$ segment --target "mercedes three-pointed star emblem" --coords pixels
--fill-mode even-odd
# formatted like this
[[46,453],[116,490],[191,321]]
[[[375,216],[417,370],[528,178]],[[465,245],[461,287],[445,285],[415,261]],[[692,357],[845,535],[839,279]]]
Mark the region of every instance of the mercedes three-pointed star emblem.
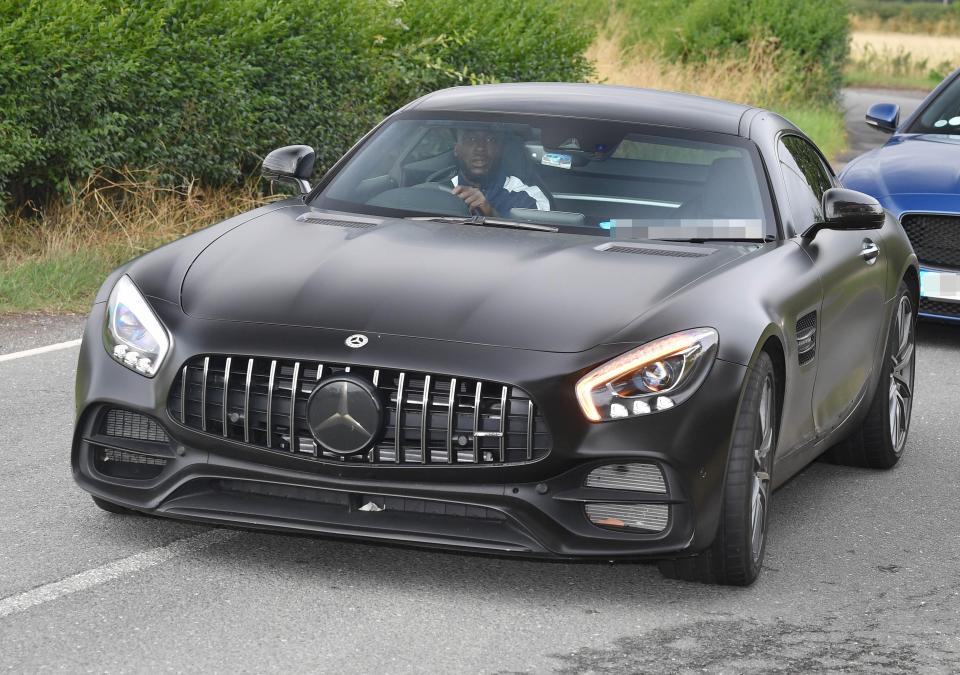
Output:
[[378,390],[367,380],[344,372],[324,380],[313,392],[307,402],[307,420],[315,440],[326,451],[344,455],[361,453],[369,449],[377,440],[382,428],[383,406]]

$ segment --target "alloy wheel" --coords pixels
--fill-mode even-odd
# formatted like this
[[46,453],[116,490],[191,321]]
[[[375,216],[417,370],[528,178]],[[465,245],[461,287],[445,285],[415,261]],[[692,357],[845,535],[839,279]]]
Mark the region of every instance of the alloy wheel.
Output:
[[770,481],[775,419],[774,412],[775,401],[772,375],[767,375],[763,382],[758,413],[757,441],[754,453],[751,498],[751,550],[753,562],[757,564],[762,553],[764,537],[767,524],[767,515],[770,493]]
[[905,294],[900,299],[894,320],[894,325],[896,344],[891,356],[892,366],[889,382],[889,412],[890,440],[895,453],[899,455],[903,452],[909,428],[912,406],[915,363],[915,331],[911,299]]

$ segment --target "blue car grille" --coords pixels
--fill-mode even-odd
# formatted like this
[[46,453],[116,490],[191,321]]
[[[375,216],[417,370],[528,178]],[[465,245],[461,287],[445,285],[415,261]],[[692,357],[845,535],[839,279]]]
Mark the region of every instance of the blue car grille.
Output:
[[[362,366],[239,356],[214,355],[195,357],[183,366],[167,397],[170,417],[191,429],[263,449],[318,460],[389,465],[498,465],[531,462],[547,455],[551,441],[544,418],[528,394],[518,387],[473,379]],[[377,388],[385,408],[385,426],[380,439],[368,452],[346,457],[327,452],[314,441],[307,419],[307,400],[318,383],[331,376],[346,372],[367,380]]]
[[901,217],[901,222],[921,263],[960,269],[960,216],[929,214],[908,214]]
[[955,303],[938,301],[923,297],[920,300],[919,312],[923,314],[940,316],[952,318],[960,320],[960,303]]

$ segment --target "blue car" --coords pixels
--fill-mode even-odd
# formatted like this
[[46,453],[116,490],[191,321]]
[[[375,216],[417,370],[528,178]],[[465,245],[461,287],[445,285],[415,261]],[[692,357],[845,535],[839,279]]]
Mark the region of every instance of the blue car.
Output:
[[866,114],[868,125],[893,135],[886,144],[855,159],[840,174],[840,179],[846,187],[872,195],[901,222],[911,241],[921,265],[921,296],[919,310],[921,316],[960,323],[960,69],[944,80],[901,125],[899,106],[889,103],[874,104]]

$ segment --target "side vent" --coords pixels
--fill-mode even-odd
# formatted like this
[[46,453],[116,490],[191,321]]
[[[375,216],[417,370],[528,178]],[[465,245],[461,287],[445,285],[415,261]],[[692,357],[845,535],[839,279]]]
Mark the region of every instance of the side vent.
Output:
[[297,218],[297,222],[302,222],[320,225],[356,229],[369,229],[377,226],[378,222],[366,221],[360,221],[338,220],[324,218],[307,213],[302,215]]
[[816,352],[817,312],[813,311],[803,316],[797,321],[796,328],[796,335],[798,347],[798,359],[800,365],[805,365],[814,359]]
[[620,253],[640,255],[693,258],[706,257],[717,250],[701,247],[668,245],[648,244],[636,244],[628,242],[611,242],[595,247],[596,251],[607,253]]

